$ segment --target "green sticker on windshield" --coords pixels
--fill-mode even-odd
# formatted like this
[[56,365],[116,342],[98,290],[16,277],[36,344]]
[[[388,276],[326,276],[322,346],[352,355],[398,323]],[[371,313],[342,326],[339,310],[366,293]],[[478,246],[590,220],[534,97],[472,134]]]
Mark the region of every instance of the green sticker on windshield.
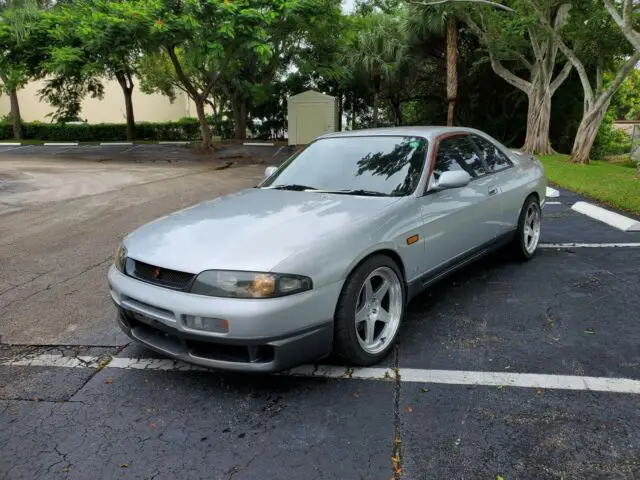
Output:
[[412,140],[409,145],[413,148],[417,148],[420,147],[421,143],[420,140]]

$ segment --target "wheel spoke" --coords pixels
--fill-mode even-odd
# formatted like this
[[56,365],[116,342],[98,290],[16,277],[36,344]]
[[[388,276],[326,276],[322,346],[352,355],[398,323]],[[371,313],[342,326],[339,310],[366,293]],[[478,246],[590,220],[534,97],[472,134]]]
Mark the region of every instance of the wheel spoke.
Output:
[[355,318],[356,326],[363,322],[366,322],[368,317],[368,305],[364,302],[362,308],[358,311],[356,313]]
[[524,230],[524,234],[526,238],[530,237],[531,235],[531,228],[529,226],[525,226]]
[[366,323],[366,337],[365,341],[367,345],[371,345],[373,343],[375,327],[375,321],[369,320]]
[[378,310],[377,319],[379,321],[385,323],[385,324],[389,322],[390,318],[390,316],[389,312],[381,308]]
[[368,304],[372,299],[374,295],[373,290],[372,284],[371,283],[371,279],[367,279],[365,282],[364,289],[364,297],[363,299],[365,304]]
[[388,292],[390,287],[390,283],[386,280],[384,280],[380,287],[376,290],[375,295],[378,300],[379,301],[383,301],[382,300],[386,295]]

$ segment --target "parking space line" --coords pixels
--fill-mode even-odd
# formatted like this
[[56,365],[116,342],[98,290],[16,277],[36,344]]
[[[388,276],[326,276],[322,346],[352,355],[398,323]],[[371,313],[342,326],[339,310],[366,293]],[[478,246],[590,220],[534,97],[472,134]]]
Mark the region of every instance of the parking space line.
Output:
[[546,249],[555,248],[640,248],[640,243],[636,243],[630,242],[632,243],[568,243],[546,244],[539,244],[539,248],[548,248]]
[[[278,375],[320,378],[332,378],[389,381],[395,380],[397,374],[401,382],[464,385],[532,388],[640,394],[640,380],[620,378],[502,372],[493,372],[400,368],[396,369],[383,367],[355,368],[325,365],[304,365],[278,374]],[[168,359],[115,357],[111,359],[94,356],[82,356],[74,357],[44,354],[14,359],[0,363],[3,366],[56,367],[73,368],[109,368],[154,371],[208,371],[202,367]]]
[[631,232],[640,231],[640,222],[636,220],[587,202],[579,201],[572,205],[571,209],[616,228],[625,232]]

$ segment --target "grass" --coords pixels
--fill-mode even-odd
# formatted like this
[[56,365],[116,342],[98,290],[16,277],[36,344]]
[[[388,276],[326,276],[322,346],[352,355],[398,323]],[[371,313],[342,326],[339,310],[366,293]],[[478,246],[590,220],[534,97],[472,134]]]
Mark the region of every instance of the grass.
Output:
[[588,165],[573,164],[569,161],[569,157],[564,155],[539,156],[544,166],[549,182],[558,186],[592,198],[606,205],[626,211],[636,215],[640,215],[640,179],[636,179],[636,166],[627,155],[626,160],[618,158],[607,161],[593,161]]

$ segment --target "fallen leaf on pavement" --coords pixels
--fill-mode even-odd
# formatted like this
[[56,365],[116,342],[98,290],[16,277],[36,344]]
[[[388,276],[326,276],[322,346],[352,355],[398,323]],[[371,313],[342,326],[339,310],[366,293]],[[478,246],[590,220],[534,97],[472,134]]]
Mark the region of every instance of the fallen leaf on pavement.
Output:
[[589,327],[588,329],[587,327],[584,331],[585,334],[595,334],[595,330],[594,329]]
[[128,468],[128,464],[126,463],[122,463],[121,465],[120,463],[120,468]]
[[430,389],[426,388],[422,387],[424,388],[421,388],[421,392],[424,393],[426,393],[430,391]]
[[112,384],[113,382],[112,378],[108,377],[110,378],[108,378],[105,380],[105,384]]
[[542,390],[540,388],[536,388],[536,395],[539,396],[542,394]]
[[411,405],[408,405],[406,408],[406,412],[411,413],[412,413],[413,409]]

